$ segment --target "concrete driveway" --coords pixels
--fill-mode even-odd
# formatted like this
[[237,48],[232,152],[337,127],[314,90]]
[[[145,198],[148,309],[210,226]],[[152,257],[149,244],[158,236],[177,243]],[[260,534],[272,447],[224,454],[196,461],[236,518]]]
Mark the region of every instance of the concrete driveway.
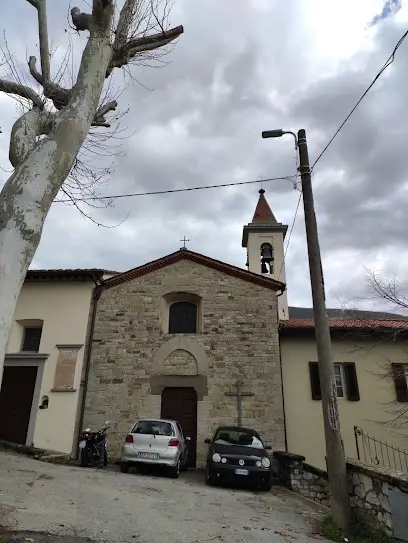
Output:
[[[0,452],[0,524],[9,530],[21,532],[18,541],[81,543],[87,541],[126,543],[272,543],[296,543],[324,541],[316,532],[316,521],[328,512],[283,489],[276,487],[269,493],[260,493],[239,489],[206,487],[202,473],[182,473],[177,481],[158,475],[122,474],[115,468],[99,470],[49,464],[10,452]],[[54,534],[50,538],[40,533]]]

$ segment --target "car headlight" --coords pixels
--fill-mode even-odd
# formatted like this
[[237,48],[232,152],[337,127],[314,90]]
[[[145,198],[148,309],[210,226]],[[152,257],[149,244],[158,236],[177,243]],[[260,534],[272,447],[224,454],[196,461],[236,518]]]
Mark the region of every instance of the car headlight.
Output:
[[270,467],[271,463],[269,459],[270,458],[264,457],[262,460],[262,466],[266,468]]
[[256,465],[257,467],[261,467],[262,466],[262,462],[258,460],[257,462],[256,460]]
[[224,456],[221,460],[221,462],[225,464],[226,462],[227,464],[227,460]]
[[221,458],[220,454],[216,453],[214,453],[212,457],[213,462],[217,463],[221,462]]

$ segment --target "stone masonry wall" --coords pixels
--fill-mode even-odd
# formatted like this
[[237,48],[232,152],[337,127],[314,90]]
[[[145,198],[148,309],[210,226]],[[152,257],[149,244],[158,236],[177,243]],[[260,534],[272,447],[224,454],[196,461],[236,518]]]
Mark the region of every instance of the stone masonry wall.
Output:
[[275,451],[274,456],[277,466],[278,477],[284,482],[287,487],[303,496],[311,499],[323,505],[329,505],[329,489],[327,473],[324,471],[309,465],[304,462],[305,458],[303,456],[279,451]]
[[362,516],[366,518],[369,522],[385,530],[387,534],[391,536],[402,537],[401,534],[396,534],[392,514],[392,509],[390,499],[390,492],[397,491],[408,495],[408,474],[403,474],[394,470],[379,466],[368,466],[358,461],[349,459],[347,465],[349,480],[352,507]]
[[192,354],[187,351],[181,349],[177,349],[170,354],[164,361],[165,374],[172,375],[197,375],[198,369],[196,360]]
[[[102,292],[97,307],[85,410],[85,425],[98,427],[107,419],[111,421],[109,444],[111,458],[118,458],[124,438],[134,420],[140,417],[160,417],[161,395],[152,394],[151,380],[159,375],[184,376],[198,375],[205,384],[205,394],[198,402],[197,466],[203,466],[207,449],[203,439],[210,437],[216,426],[223,424],[237,424],[237,398],[226,397],[225,392],[233,391],[238,378],[243,381],[243,390],[253,392],[255,396],[243,398],[243,425],[257,428],[265,440],[274,450],[284,448],[284,431],[276,295],[274,291],[186,260],[168,266]],[[201,334],[176,334],[180,340],[196,345],[196,350],[182,346],[167,354],[163,362],[159,364],[158,353],[172,344],[174,336],[163,332],[163,324],[166,320],[166,305],[163,301],[165,294],[185,292],[201,297]],[[199,358],[195,351],[203,354]]]
[[[358,516],[365,519],[370,525],[382,529],[389,535],[408,540],[403,534],[408,534],[408,519],[406,519],[406,527],[401,529],[399,520],[399,526],[397,532],[389,494],[393,492],[408,494],[408,475],[380,466],[369,466],[356,460],[347,459],[347,470],[351,503],[354,513]],[[296,454],[275,451],[273,455],[278,476],[285,485],[292,490],[323,505],[329,505],[329,486],[326,472],[304,463],[305,457]]]

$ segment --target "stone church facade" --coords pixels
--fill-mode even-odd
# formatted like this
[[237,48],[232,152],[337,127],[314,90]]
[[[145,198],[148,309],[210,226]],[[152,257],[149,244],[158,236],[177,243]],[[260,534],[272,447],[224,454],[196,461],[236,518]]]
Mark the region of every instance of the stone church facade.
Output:
[[107,419],[111,420],[110,441],[110,456],[118,459],[125,436],[137,418],[177,418],[192,441],[191,467],[204,465],[207,447],[204,443],[218,425],[229,425],[238,423],[238,397],[225,395],[236,391],[237,383],[241,382],[242,391],[253,394],[241,399],[243,426],[257,427],[266,442],[274,449],[284,449],[284,419],[278,327],[278,295],[284,291],[284,284],[272,278],[232,266],[184,249],[165,257],[109,279],[98,288],[84,415],[84,426],[99,427]]

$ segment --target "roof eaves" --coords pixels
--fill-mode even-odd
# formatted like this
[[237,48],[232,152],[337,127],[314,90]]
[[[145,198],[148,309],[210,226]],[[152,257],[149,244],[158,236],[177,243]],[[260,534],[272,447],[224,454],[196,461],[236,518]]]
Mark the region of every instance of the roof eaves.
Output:
[[158,270],[159,270],[183,260],[188,260],[208,267],[250,282],[278,291],[282,291],[286,288],[285,284],[268,277],[264,277],[254,273],[231,265],[192,251],[186,249],[182,249],[166,256],[138,267],[132,269],[110,278],[106,279],[103,283],[103,288],[110,288],[125,282]]

